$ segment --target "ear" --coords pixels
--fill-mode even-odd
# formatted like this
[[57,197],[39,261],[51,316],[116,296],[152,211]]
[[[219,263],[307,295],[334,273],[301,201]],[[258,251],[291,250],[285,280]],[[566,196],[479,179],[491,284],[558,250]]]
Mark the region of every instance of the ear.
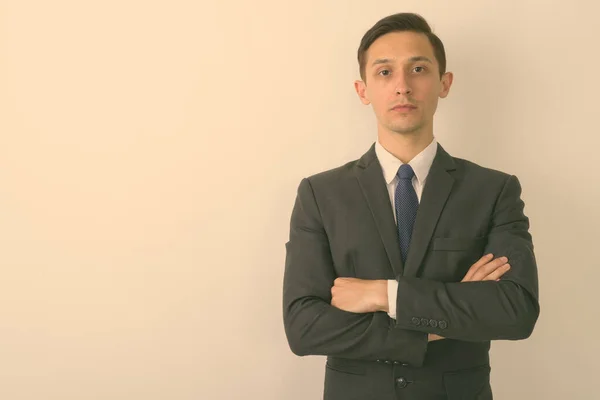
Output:
[[441,82],[441,90],[439,94],[439,98],[444,98],[448,96],[453,80],[453,73],[451,72],[446,72],[446,73],[442,75]]
[[355,89],[359,97],[361,102],[365,105],[369,105],[370,101],[367,96],[366,89],[366,85],[363,81],[359,80],[355,80],[354,85]]

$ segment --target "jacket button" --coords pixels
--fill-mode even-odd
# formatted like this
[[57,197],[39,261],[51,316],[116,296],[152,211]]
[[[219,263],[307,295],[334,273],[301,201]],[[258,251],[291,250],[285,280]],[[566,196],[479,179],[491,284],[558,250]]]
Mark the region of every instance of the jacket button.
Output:
[[429,321],[425,318],[422,318],[421,321],[421,325],[423,326],[427,326],[429,325]]
[[400,377],[396,379],[396,382],[399,388],[404,388],[406,387],[408,383],[404,377]]
[[447,327],[447,322],[443,320],[439,321],[438,325],[440,329],[446,329]]
[[429,321],[429,325],[434,328],[436,328],[438,325],[438,321],[434,320],[435,319],[430,319]]
[[411,321],[413,324],[418,326],[420,323],[420,319],[416,317],[413,317],[411,320]]

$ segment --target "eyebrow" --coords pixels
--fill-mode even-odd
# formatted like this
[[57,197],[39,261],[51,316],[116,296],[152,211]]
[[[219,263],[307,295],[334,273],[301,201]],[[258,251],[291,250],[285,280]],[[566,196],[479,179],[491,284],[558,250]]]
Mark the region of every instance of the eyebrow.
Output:
[[[433,64],[433,62],[428,58],[424,56],[416,56],[409,58],[408,62],[415,62],[422,61],[427,62]],[[383,64],[391,63],[393,59],[386,58],[382,58],[380,59],[376,59],[372,64],[372,66]]]

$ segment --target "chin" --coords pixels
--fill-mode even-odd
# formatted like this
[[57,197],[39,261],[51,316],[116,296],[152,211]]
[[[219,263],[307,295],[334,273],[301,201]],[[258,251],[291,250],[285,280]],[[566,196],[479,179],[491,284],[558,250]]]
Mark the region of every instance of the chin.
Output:
[[416,125],[391,125],[390,130],[396,133],[401,134],[411,134],[419,131],[421,127],[422,126]]
[[417,120],[411,119],[397,119],[389,121],[387,125],[390,130],[397,132],[410,132],[422,128],[422,124]]

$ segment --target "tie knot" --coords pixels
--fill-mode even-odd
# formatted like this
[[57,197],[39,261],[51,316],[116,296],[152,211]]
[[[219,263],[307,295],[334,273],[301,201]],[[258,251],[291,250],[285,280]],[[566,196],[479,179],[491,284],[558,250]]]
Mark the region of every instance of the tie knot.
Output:
[[404,164],[400,166],[398,170],[397,175],[399,179],[412,179],[415,174],[412,168],[409,164]]

